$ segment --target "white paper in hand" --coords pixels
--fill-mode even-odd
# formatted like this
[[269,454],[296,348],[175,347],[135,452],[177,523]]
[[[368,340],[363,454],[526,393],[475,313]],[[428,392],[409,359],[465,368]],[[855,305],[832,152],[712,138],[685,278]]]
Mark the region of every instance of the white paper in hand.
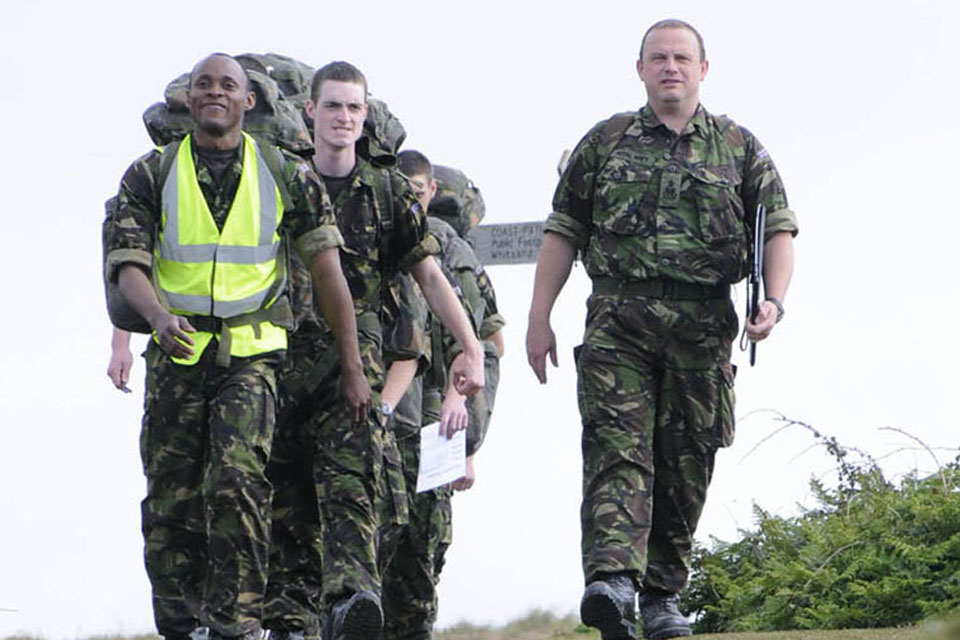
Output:
[[460,430],[450,440],[439,434],[439,422],[424,426],[420,432],[420,457],[416,489],[418,493],[430,490],[449,483],[462,477],[466,474],[466,430]]

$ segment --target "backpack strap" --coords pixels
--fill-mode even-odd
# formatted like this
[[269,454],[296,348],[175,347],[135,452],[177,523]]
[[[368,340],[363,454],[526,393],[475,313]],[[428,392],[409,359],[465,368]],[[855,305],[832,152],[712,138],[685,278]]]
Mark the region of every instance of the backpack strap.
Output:
[[[730,148],[746,149],[746,141],[751,137],[748,131],[729,117],[722,115],[712,115],[717,128],[720,133],[721,143],[726,145]],[[753,252],[754,237],[754,225],[757,210],[744,206],[744,216],[742,222],[746,235],[749,240],[751,260]],[[746,182],[742,179],[745,171],[746,159],[745,155],[734,153],[732,155],[736,170],[741,175],[741,182],[738,194],[742,202],[746,202],[744,190]]]
[[447,381],[447,368],[444,359],[444,355],[442,325],[437,317],[431,315],[430,337],[431,363],[430,369],[424,375],[424,385],[430,387],[435,388],[440,390],[441,396],[445,393]]
[[290,210],[294,208],[294,204],[293,199],[286,184],[286,180],[284,174],[284,168],[286,161],[281,152],[277,146],[261,140],[256,140],[258,148],[273,177],[278,189],[285,210]]
[[181,143],[183,138],[174,141],[162,147],[157,147],[161,157],[159,171],[157,178],[157,187],[161,192],[175,160]]
[[636,116],[636,112],[623,112],[614,115],[603,124],[600,131],[599,140],[597,150],[597,171],[599,172],[603,167],[627,130],[632,124]]
[[394,204],[392,182],[392,177],[388,169],[379,169],[383,183],[383,189],[375,189],[375,197],[380,215],[380,260],[382,265],[386,257],[390,257],[390,242],[394,228],[395,220]]
[[382,320],[383,309],[386,302],[386,297],[390,295],[384,267],[393,263],[392,247],[393,233],[395,222],[395,217],[392,180],[389,169],[377,168],[382,185],[373,189],[374,203],[377,210],[379,221],[378,231],[379,237],[379,261],[383,280],[381,284],[381,304],[380,315]]

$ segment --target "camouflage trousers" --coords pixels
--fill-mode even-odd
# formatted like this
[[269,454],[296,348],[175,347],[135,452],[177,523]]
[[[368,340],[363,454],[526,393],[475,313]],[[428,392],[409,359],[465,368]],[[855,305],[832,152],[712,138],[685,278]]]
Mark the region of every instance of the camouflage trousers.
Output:
[[436,588],[452,536],[451,487],[445,487],[421,493],[415,493],[419,462],[419,433],[398,439],[406,483],[409,509],[409,523],[404,528],[395,552],[383,576],[384,640],[430,640],[437,616],[437,595]]
[[258,628],[267,573],[266,562],[270,529],[271,488],[265,474],[275,422],[276,370],[283,358],[282,353],[253,358],[233,358],[229,368],[215,366],[216,343],[209,345],[197,364],[190,366],[174,364],[152,340],[145,354],[147,365],[145,408],[140,443],[142,460],[147,482],[147,495],[142,504],[142,530],[145,542],[145,566],[152,586],[154,613],[158,632],[166,638],[184,638],[201,623],[226,636],[238,636]]
[[329,370],[323,359],[324,351],[304,351],[293,347],[287,365],[278,373],[278,400],[277,423],[267,475],[274,487],[268,583],[264,608],[264,628],[277,631],[303,631],[309,636],[318,636],[321,623],[319,617],[321,607],[322,545],[317,496],[313,476],[314,440],[307,427],[311,413],[324,404],[333,404],[336,400],[313,395],[315,388],[305,383],[317,366]]
[[[393,434],[381,427],[378,410],[359,425],[343,414],[338,389],[340,374],[339,357],[334,346],[295,346],[291,352],[291,364],[280,376],[280,416],[268,475],[274,485],[273,540],[270,553],[270,573],[264,617],[264,628],[312,632],[320,627],[321,614],[337,601],[361,590],[380,593],[382,571],[389,541],[398,538],[389,532],[399,530],[408,517],[400,457]],[[384,379],[378,345],[361,340],[361,355],[370,386],[378,393]],[[379,406],[379,395],[375,392],[375,405]]]
[[733,442],[733,371],[729,361],[731,344],[737,333],[737,318],[729,300],[694,302],[594,295],[589,300],[584,342],[576,351],[578,371],[578,399],[583,425],[582,565],[587,584],[604,573],[629,572],[639,586],[677,593],[686,585],[692,541],[712,475],[716,450]]

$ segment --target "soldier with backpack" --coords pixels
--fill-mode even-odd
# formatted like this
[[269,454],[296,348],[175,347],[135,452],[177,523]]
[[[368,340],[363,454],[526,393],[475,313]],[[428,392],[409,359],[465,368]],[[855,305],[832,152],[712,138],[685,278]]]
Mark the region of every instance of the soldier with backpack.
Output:
[[[463,306],[484,346],[486,384],[482,392],[468,399],[458,393],[447,374],[460,351],[452,337],[433,319],[424,317],[429,367],[416,378],[402,398],[391,396],[393,430],[397,435],[407,488],[409,522],[402,531],[397,547],[383,575],[384,640],[430,640],[437,613],[436,586],[452,536],[452,489],[469,489],[474,480],[474,457],[486,434],[499,374],[499,358],[502,353],[501,329],[505,322],[497,309],[495,295],[489,280],[468,243],[457,232],[465,234],[483,215],[482,202],[477,191],[460,171],[437,167],[447,179],[439,200],[434,168],[424,155],[414,150],[404,150],[398,154],[398,167],[410,179],[421,205],[427,213],[430,232],[439,242],[441,250],[437,257],[445,273],[460,295]],[[420,493],[416,492],[421,427],[438,421],[445,432],[467,428],[467,475],[448,486]],[[401,290],[398,295],[400,305],[416,310],[420,306],[414,297]],[[407,360],[392,365],[388,375],[388,383],[401,367],[417,361]],[[434,214],[434,200],[445,217],[459,226],[455,228]],[[417,334],[412,329],[397,332],[404,336]]]
[[275,421],[276,371],[284,359],[292,316],[286,293],[286,238],[293,239],[298,257],[309,267],[317,297],[345,361],[341,391],[353,412],[369,405],[369,391],[360,369],[356,324],[347,284],[339,265],[339,248],[343,243],[322,184],[302,161],[242,131],[244,115],[256,105],[248,76],[236,60],[222,53],[202,59],[189,74],[185,93],[193,133],[137,160],[125,173],[113,211],[105,225],[105,274],[111,318],[120,330],[153,331],[145,355],[147,363],[146,393],[141,448],[148,489],[142,508],[146,568],[152,585],[155,619],[159,633],[169,640],[185,640],[200,626],[208,627],[211,639],[258,637],[266,573],[271,508],[270,485],[265,476]]
[[[314,69],[291,58],[276,54],[247,54],[234,56],[244,69],[255,96],[255,105],[244,114],[242,129],[257,139],[301,156],[312,153],[312,139],[299,111],[307,97],[304,85],[308,86]],[[148,133],[154,143],[161,147],[181,140],[195,128],[195,122],[190,112],[187,96],[191,73],[183,73],[169,83],[164,92],[164,99],[149,106],[145,111],[142,118]],[[116,293],[116,283],[105,282],[109,314],[114,325],[111,340],[111,356],[108,366],[107,375],[116,388],[126,392],[133,363],[133,357],[130,347],[130,332],[118,327],[132,325],[140,320]],[[107,201],[103,232],[105,241],[115,220],[117,203],[115,195]],[[375,129],[373,147],[382,142]],[[142,325],[135,328],[139,332],[149,332],[149,327]]]
[[579,611],[585,624],[599,628],[604,640],[635,638],[635,596],[639,588],[644,637],[655,640],[691,634],[690,624],[676,606],[686,582],[693,535],[704,503],[717,449],[731,444],[733,436],[733,368],[729,359],[738,321],[730,299],[730,286],[745,277],[750,262],[748,232],[758,205],[765,205],[765,300],[745,327],[750,340],[766,339],[783,313],[782,303],[793,269],[792,239],[798,229],[773,161],[753,135],[724,116],[710,115],[699,102],[699,85],[709,70],[701,36],[692,26],[677,19],[655,23],[643,37],[637,68],[649,101],[640,111],[618,115],[595,126],[577,145],[557,187],[538,261],[527,335],[528,361],[541,383],[546,383],[546,355],[557,365],[556,342],[548,318],[578,252],[593,283],[583,344],[575,350],[583,449],[582,562],[586,586]]
[[[319,595],[326,640],[349,640],[378,637],[382,626],[380,563],[389,550],[377,547],[387,528],[400,525],[406,521],[405,493],[393,434],[382,427],[382,410],[344,415],[340,404],[327,401],[341,371],[337,359],[324,356],[331,346],[328,328],[305,317],[291,343],[292,376],[286,376],[283,386],[303,388],[309,400],[300,402],[281,427],[292,437],[306,437],[308,470],[291,455],[275,476],[275,491],[284,511],[274,520],[274,559],[271,583],[267,626],[286,638],[309,633],[309,608]],[[470,396],[483,386],[483,352],[452,288],[431,256],[439,250],[434,239],[427,234],[425,217],[407,181],[395,169],[374,164],[357,150],[368,108],[367,87],[363,74],[350,63],[333,62],[316,71],[304,112],[313,125],[315,152],[311,161],[329,191],[343,239],[342,263],[355,304],[363,367],[369,385],[378,397],[384,381],[381,311],[388,284],[401,271],[409,272],[419,285],[432,311],[450,330],[465,353],[451,371],[459,392]],[[316,495],[292,497],[305,473],[312,478]],[[308,574],[320,571],[319,582]]]

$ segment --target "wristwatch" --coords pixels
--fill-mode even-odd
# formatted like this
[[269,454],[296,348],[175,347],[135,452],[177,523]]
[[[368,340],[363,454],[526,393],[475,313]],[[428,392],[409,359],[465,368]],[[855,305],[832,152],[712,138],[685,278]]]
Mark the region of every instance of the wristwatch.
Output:
[[785,311],[782,303],[777,297],[769,296],[764,299],[774,304],[777,309],[777,317],[775,322],[779,323],[785,315]]
[[393,415],[394,408],[386,401],[382,401],[380,407],[381,412],[385,417],[389,417]]

